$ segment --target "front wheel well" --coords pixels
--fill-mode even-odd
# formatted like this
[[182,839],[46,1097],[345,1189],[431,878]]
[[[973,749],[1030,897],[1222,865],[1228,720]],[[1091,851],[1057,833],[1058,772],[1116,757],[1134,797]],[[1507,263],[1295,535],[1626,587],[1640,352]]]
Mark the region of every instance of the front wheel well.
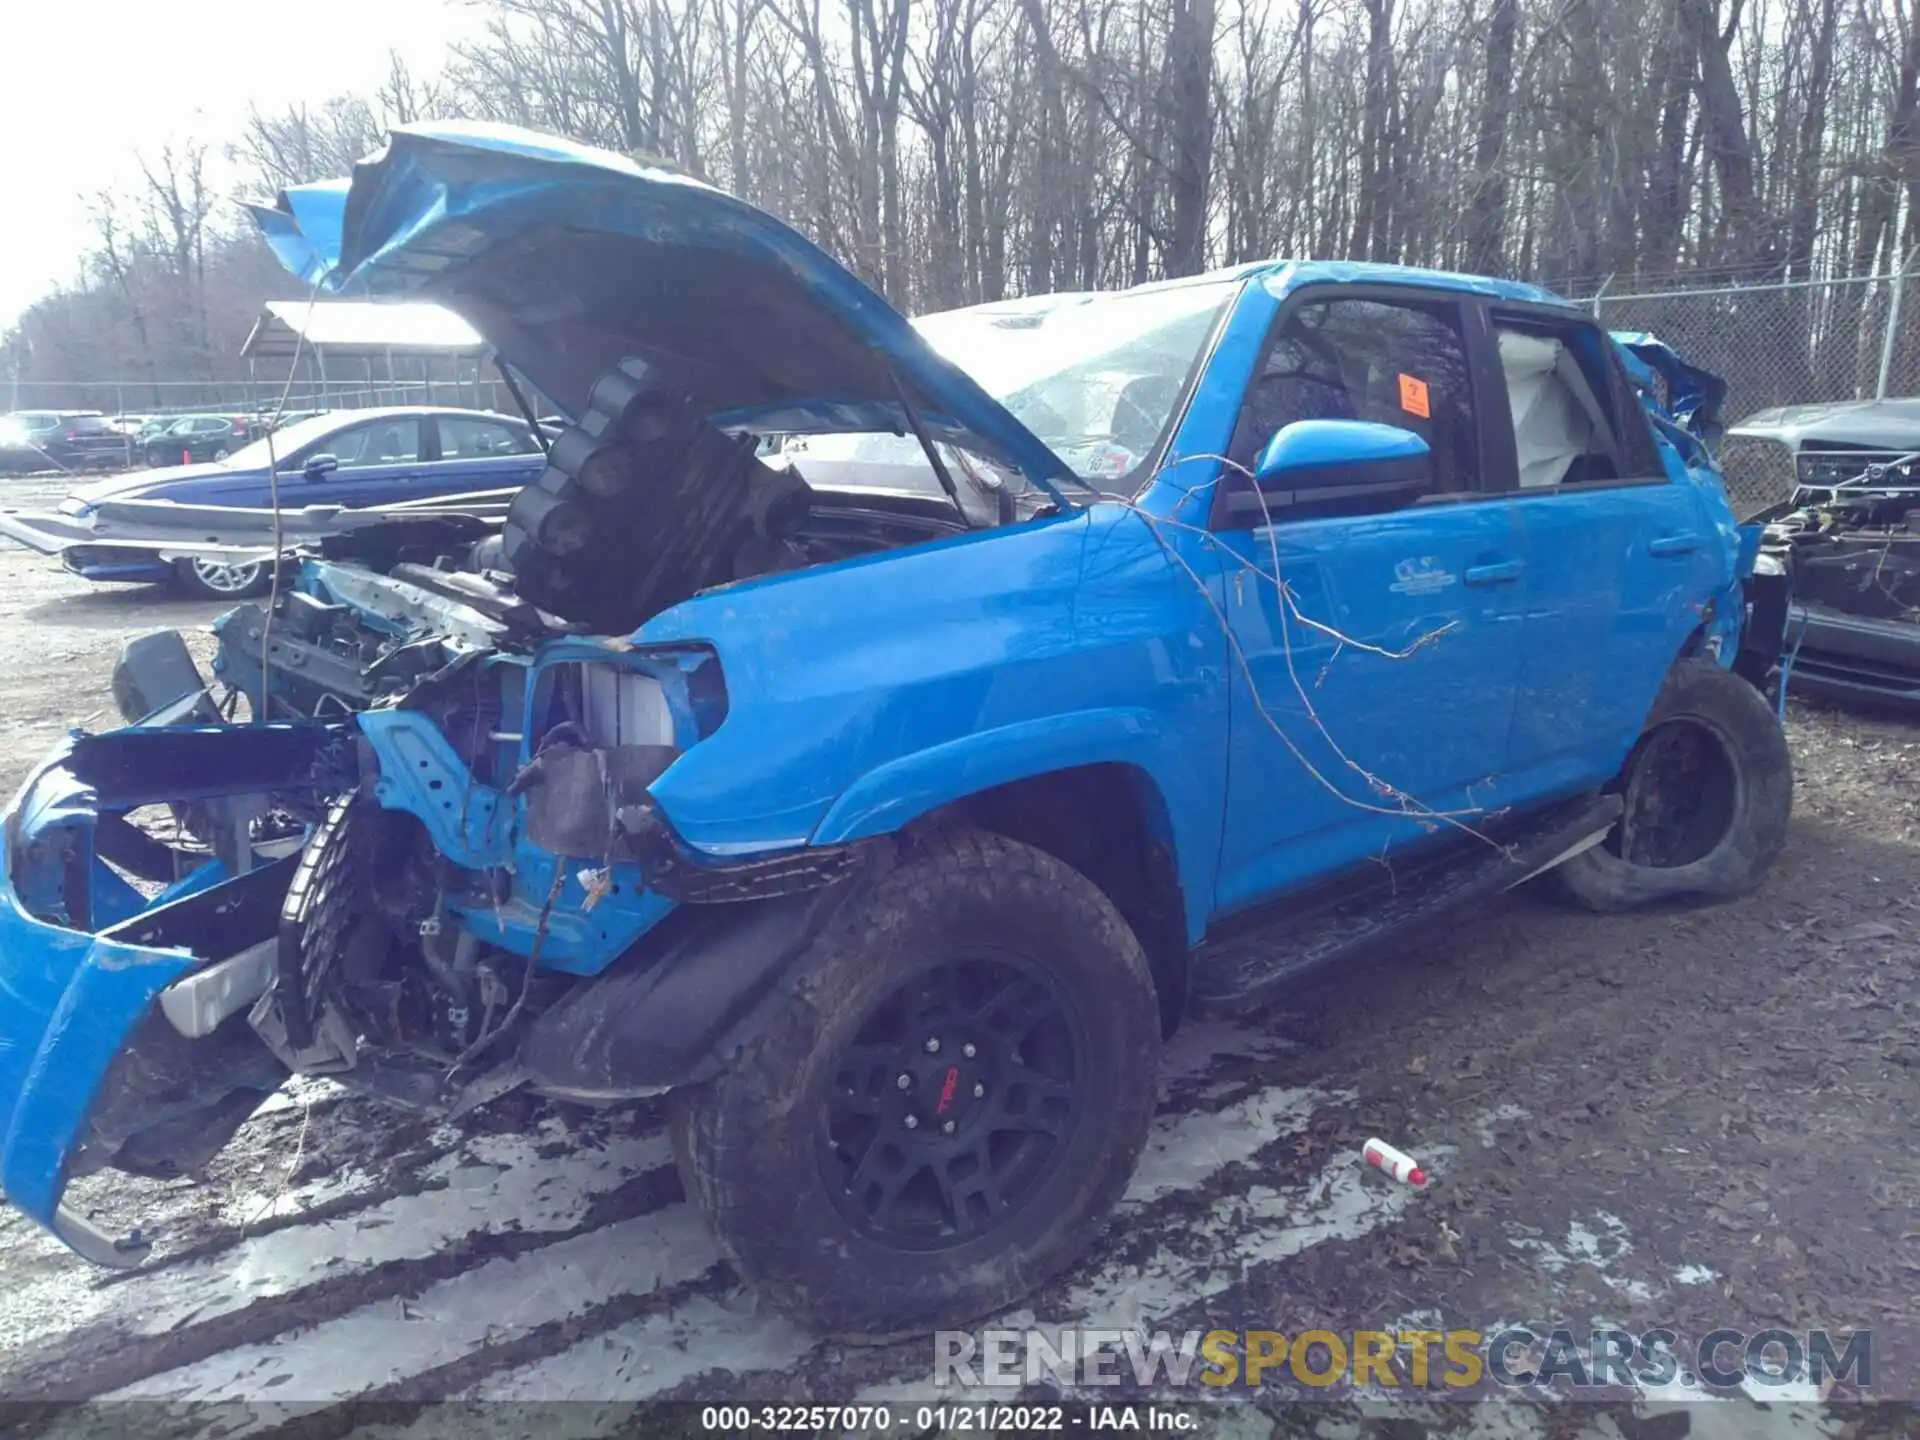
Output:
[[1189,957],[1183,895],[1165,803],[1152,779],[1136,766],[1117,762],[1092,764],[1051,772],[995,787],[947,805],[926,819],[973,825],[1043,851],[1075,869],[1100,889],[1131,927],[1147,955],[1160,1006],[1163,1036],[1171,1034],[1185,1014]]

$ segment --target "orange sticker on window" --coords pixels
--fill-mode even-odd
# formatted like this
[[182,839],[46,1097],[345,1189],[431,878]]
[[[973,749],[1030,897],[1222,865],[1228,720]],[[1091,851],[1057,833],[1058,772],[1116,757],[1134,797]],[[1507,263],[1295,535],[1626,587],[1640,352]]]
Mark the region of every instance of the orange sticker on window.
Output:
[[1430,418],[1430,409],[1428,387],[1425,382],[1403,373],[1398,375],[1399,396],[1400,406],[1404,411],[1421,418]]

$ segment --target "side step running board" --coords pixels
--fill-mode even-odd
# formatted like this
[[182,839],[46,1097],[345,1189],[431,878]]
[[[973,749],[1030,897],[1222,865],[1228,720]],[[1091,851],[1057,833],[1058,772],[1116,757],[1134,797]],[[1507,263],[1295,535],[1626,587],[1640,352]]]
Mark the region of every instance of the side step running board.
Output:
[[1512,888],[1604,840],[1623,808],[1618,796],[1588,796],[1556,806],[1495,837],[1499,847],[1474,840],[1361,891],[1348,890],[1316,904],[1311,894],[1266,910],[1233,928],[1237,933],[1208,941],[1195,953],[1192,974],[1192,1011],[1199,1016],[1225,1016],[1271,997],[1278,988],[1317,968],[1389,940],[1465,903]]

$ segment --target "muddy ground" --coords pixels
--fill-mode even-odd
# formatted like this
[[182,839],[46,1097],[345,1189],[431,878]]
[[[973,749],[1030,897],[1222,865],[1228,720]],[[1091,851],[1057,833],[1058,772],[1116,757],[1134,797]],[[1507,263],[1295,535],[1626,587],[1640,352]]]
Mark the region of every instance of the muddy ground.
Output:
[[[1872,1328],[1873,1395],[1920,1398],[1920,971],[1920,729],[1796,704],[1789,725],[1800,787],[1791,841],[1775,875],[1756,898],[1717,908],[1606,919],[1570,914],[1516,893],[1356,970],[1325,976],[1244,1024],[1196,1026],[1176,1042],[1153,1146],[1103,1244],[1007,1323],[1298,1330],[1530,1325],[1668,1327],[1694,1339],[1712,1329]],[[105,1224],[160,1229],[157,1259],[127,1277],[93,1273],[29,1224],[0,1211],[0,1394],[18,1400],[98,1396],[224,1399],[223,1434],[300,1419],[299,1434],[344,1434],[352,1398],[840,1400],[929,1396],[930,1343],[865,1350],[818,1344],[744,1293],[683,1200],[655,1107],[586,1114],[513,1098],[453,1128],[397,1117],[321,1084],[279,1096],[197,1183],[91,1178],[74,1195]],[[107,674],[122,638],[145,627],[206,623],[219,609],[139,589],[93,589],[10,545],[0,555],[0,780],[9,790],[71,723],[108,724]],[[1694,1405],[1660,1417],[1684,1386],[1554,1417],[1483,1405],[1422,1414],[1344,1405],[1341,1393],[1269,1385],[1266,1400],[1313,1399],[1282,1425],[1329,1436],[1459,1431],[1623,1436],[1844,1430],[1834,1414]],[[1417,1195],[1360,1168],[1354,1156],[1371,1133],[1414,1151],[1438,1177]]]

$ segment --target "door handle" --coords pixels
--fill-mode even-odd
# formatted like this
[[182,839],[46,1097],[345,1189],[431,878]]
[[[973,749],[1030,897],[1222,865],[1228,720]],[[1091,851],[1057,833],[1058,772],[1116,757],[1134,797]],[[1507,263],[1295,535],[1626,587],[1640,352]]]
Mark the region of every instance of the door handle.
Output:
[[1512,559],[1467,567],[1464,577],[1468,585],[1488,585],[1505,583],[1519,578],[1524,569],[1523,561]]
[[1700,542],[1698,535],[1688,534],[1678,534],[1658,537],[1649,542],[1649,552],[1656,557],[1687,555],[1698,549]]

